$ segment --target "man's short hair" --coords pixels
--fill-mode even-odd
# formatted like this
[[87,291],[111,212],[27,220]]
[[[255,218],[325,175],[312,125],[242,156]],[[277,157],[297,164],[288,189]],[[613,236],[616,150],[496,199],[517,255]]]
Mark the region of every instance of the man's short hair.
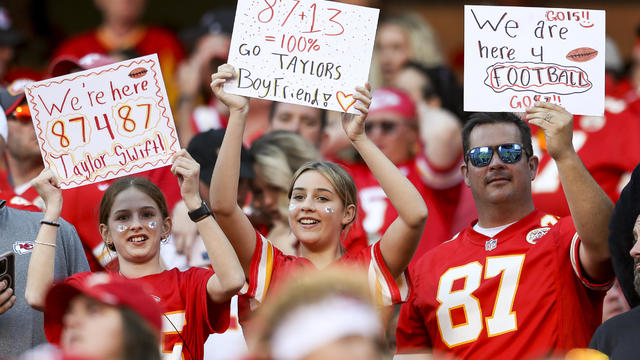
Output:
[[[327,123],[327,112],[325,109],[319,108],[315,108],[321,112],[320,118],[321,122],[321,129],[323,132],[325,128]],[[272,101],[269,114],[269,123],[273,122],[277,106],[281,103],[277,101]],[[305,105],[301,105],[299,106],[303,106]]]
[[513,113],[509,112],[478,112],[472,114],[469,119],[465,124],[462,130],[463,153],[464,151],[465,162],[468,161],[467,153],[470,147],[469,140],[473,128],[479,125],[490,124],[508,123],[513,124],[517,127],[520,133],[522,144],[527,158],[533,155],[532,142],[531,137],[532,137],[530,128],[528,124]]

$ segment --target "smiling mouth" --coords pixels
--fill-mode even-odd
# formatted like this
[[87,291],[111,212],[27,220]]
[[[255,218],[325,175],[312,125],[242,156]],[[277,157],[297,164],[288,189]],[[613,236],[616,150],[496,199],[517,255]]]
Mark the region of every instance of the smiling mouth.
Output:
[[147,237],[142,235],[141,236],[137,236],[129,238],[128,241],[129,242],[137,243],[142,242],[148,239],[147,238]]
[[320,221],[314,219],[304,218],[302,219],[300,219],[299,222],[300,223],[303,225],[311,225],[318,224]]

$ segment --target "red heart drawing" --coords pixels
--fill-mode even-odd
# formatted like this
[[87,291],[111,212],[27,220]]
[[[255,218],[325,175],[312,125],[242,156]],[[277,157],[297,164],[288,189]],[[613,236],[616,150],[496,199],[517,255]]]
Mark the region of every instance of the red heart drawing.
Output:
[[338,91],[336,94],[337,99],[340,105],[345,112],[357,101],[353,98],[353,94],[345,95],[342,91]]

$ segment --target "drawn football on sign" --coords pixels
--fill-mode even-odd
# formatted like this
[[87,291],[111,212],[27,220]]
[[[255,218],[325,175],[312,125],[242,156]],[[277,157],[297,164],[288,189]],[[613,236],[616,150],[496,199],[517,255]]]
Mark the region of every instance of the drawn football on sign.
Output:
[[130,77],[135,79],[143,77],[147,72],[147,69],[146,69],[142,67],[139,67],[134,69],[127,75]]
[[576,62],[585,62],[590,60],[596,57],[598,53],[598,51],[594,49],[586,47],[583,47],[572,50],[566,56],[567,59]]

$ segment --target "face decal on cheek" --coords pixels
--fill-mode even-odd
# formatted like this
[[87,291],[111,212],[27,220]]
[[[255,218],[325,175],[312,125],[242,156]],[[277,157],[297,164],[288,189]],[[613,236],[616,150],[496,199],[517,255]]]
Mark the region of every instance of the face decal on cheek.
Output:
[[117,229],[117,231],[121,233],[126,231],[128,228],[128,226],[126,225],[119,224],[121,225],[118,225],[116,229]]
[[295,211],[297,207],[297,205],[290,203],[288,209],[291,212]]
[[155,229],[157,225],[157,222],[155,221],[151,221],[148,223],[148,227],[151,229]]
[[330,214],[334,213],[335,211],[332,207],[328,206],[327,205],[324,209],[325,213]]

